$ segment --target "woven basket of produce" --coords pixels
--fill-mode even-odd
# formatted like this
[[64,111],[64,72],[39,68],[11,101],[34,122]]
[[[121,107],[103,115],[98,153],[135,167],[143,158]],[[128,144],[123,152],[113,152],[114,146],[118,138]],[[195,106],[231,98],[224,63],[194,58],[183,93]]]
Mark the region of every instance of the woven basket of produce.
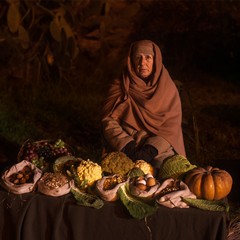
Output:
[[39,180],[43,172],[39,169],[33,164],[25,160],[22,161],[14,165],[3,173],[2,178],[2,185],[6,190],[15,194],[20,194],[32,192],[35,189],[37,181]]
[[74,155],[74,152],[72,148],[63,141],[60,139],[56,141],[52,140],[46,140],[34,141],[30,139],[26,140],[21,147],[17,157],[18,161],[26,160],[32,163],[43,171],[45,172],[51,168],[55,160],[60,157],[65,156],[70,156]]

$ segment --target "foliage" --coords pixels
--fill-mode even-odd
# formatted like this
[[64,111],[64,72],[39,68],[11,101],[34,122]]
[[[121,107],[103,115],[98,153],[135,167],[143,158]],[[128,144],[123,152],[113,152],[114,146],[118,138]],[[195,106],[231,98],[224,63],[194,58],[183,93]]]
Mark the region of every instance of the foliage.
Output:
[[76,34],[73,29],[74,24],[74,20],[68,9],[68,6],[62,5],[63,1],[41,1],[9,0],[6,2],[1,2],[5,10],[2,15],[4,25],[0,26],[3,30],[2,37],[2,41],[9,46],[10,49],[18,49],[19,59],[20,61],[13,65],[9,60],[9,67],[18,68],[16,65],[21,64],[21,73],[25,83],[32,82],[37,83],[44,78],[48,80],[52,78],[51,73],[51,67],[56,69],[59,77],[63,74],[64,69],[71,67],[73,61],[77,56],[78,50]]
[[[113,4],[112,0],[104,0],[96,1],[84,0],[74,1],[56,0],[50,1],[40,0],[36,1],[22,0],[7,0],[1,2],[0,6],[3,10],[0,16],[2,23],[0,26],[2,30],[1,43],[5,46],[7,45],[6,53],[9,57],[8,62],[8,67],[13,69],[15,76],[21,77],[23,82],[31,82],[38,83],[44,79],[49,81],[65,79],[68,77],[65,75],[76,67],[76,59],[80,52],[81,57],[86,53],[92,57],[100,56],[112,46],[115,46],[123,43],[129,31],[123,31],[123,28],[129,27],[129,20],[139,9],[137,2],[126,6],[121,3]],[[115,7],[124,9],[124,16],[117,17],[112,15],[111,10]],[[17,56],[13,57],[9,56],[9,51],[14,51],[17,50]],[[21,63],[21,69],[18,68]],[[22,75],[19,76],[19,70]]]

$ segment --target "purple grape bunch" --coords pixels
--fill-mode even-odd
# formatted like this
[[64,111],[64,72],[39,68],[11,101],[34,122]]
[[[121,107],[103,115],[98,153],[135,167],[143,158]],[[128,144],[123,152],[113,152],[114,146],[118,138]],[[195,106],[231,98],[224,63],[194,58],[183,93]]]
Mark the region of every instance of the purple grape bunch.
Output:
[[46,168],[49,164],[54,162],[58,157],[65,156],[71,156],[72,154],[71,150],[66,146],[65,142],[60,139],[54,142],[53,142],[46,140],[39,141],[35,142],[31,141],[26,142],[23,148],[23,152],[21,158],[33,163],[33,164],[42,169]]

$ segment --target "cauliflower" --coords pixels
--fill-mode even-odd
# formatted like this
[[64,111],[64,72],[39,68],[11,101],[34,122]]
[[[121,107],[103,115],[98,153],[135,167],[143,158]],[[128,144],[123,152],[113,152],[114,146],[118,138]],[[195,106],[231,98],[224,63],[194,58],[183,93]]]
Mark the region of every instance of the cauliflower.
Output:
[[82,160],[78,166],[77,169],[77,174],[79,178],[80,182],[86,182],[86,185],[91,186],[95,183],[94,182],[102,178],[102,170],[101,166],[96,163],[95,163],[88,159],[89,160]]
[[134,166],[136,168],[140,168],[144,173],[145,174],[149,174],[147,173],[153,174],[153,167],[148,163],[143,160],[137,160]]
[[113,174],[124,175],[128,173],[134,166],[134,162],[123,153],[121,152],[110,152],[112,153],[108,153],[103,159],[101,164],[103,172],[107,173],[108,174]]

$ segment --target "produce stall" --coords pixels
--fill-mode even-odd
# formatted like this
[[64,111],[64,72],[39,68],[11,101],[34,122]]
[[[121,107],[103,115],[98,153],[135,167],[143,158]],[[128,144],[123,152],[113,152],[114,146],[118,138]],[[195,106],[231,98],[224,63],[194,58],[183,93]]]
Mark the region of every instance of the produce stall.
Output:
[[165,161],[161,166],[157,176],[152,165],[140,159],[134,162],[123,153],[119,152],[112,152],[103,156],[100,164],[88,159],[83,159],[75,155],[71,148],[61,140],[55,141],[42,140],[37,142],[27,141],[21,148],[18,155],[18,162],[4,170],[1,175],[0,200],[0,240],[14,239],[19,240],[63,240],[67,239],[76,240],[83,239],[126,240],[130,239],[143,240],[157,240],[161,239],[168,240],[206,240],[225,240],[227,236],[227,216],[229,208],[226,198],[232,188],[232,178],[230,174],[223,170],[209,166],[205,168],[192,165],[185,156],[175,155]]

